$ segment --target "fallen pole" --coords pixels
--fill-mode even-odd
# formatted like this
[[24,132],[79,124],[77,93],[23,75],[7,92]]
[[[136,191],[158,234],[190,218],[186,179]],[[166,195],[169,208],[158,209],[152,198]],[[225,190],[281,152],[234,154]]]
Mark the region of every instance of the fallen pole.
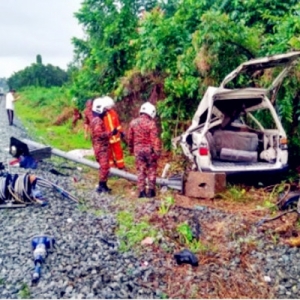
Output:
[[[99,164],[90,160],[83,158],[79,158],[65,152],[61,150],[55,148],[51,148],[51,153],[54,155],[73,161],[77,163],[85,165],[94,169],[99,169]],[[183,176],[175,176],[177,177],[163,178],[157,178],[156,181],[157,184],[163,186],[167,186],[168,188],[177,190],[183,193]],[[110,168],[110,175],[119,177],[124,178],[131,181],[137,182],[137,176],[128,172],[114,168]],[[27,139],[24,139],[21,141],[29,146],[39,149],[40,148],[44,148],[47,146]]]

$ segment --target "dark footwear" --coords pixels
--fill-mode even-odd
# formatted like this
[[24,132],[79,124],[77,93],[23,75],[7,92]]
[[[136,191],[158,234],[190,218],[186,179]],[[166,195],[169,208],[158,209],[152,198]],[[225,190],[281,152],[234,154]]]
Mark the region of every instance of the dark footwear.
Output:
[[102,187],[98,186],[98,189],[97,187],[96,192],[100,194],[103,193]]
[[139,194],[138,198],[146,198],[147,196],[145,192],[146,191],[141,191]]
[[100,188],[101,186],[102,192],[106,193],[110,193],[111,191],[111,189],[107,187],[107,183],[105,182],[100,182],[99,185]]
[[154,189],[150,189],[148,192],[147,196],[148,198],[152,198],[156,196],[155,190]]

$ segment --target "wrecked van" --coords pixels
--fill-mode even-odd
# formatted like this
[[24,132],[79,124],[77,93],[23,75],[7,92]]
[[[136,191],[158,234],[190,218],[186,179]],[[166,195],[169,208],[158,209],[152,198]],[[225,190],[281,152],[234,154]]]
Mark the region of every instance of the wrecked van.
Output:
[[[193,170],[212,172],[236,173],[258,171],[279,171],[287,168],[288,158],[287,136],[274,106],[278,90],[284,78],[295,64],[300,55],[299,51],[262,58],[254,59],[244,63],[226,76],[219,87],[209,87],[204,95],[192,120],[191,126],[180,136],[172,140],[175,148],[179,141],[184,154],[193,164]],[[277,75],[271,86],[262,88],[251,81],[252,87],[232,88],[238,75],[247,76],[252,79],[267,72],[274,70]]]

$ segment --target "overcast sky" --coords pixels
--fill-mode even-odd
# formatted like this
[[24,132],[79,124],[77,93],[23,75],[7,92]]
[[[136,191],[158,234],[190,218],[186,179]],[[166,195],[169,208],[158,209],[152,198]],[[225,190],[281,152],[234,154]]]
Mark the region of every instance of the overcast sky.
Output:
[[71,42],[72,37],[83,37],[82,30],[74,16],[74,12],[79,10],[83,0],[0,0],[0,77],[7,77],[36,61],[36,55],[40,53],[44,64],[51,64],[66,69],[67,64],[72,61],[73,55],[73,46]]

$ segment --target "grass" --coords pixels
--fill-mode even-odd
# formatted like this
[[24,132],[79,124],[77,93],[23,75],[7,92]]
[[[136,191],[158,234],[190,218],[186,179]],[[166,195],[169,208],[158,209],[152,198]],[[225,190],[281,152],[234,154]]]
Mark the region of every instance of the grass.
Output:
[[188,224],[184,222],[184,223],[179,224],[176,229],[184,243],[189,249],[192,252],[196,253],[201,252],[205,252],[209,250],[209,247],[205,245],[199,240],[195,240],[193,236],[192,230]]
[[139,222],[135,222],[134,216],[132,212],[124,211],[120,211],[117,215],[117,220],[119,224],[119,227],[116,233],[119,237],[121,241],[120,246],[120,251],[125,252],[131,249],[139,244],[144,238],[149,237],[155,238],[157,234],[157,230],[152,227],[145,218]]
[[60,149],[64,151],[68,151],[72,149],[84,148],[88,149],[91,148],[91,141],[84,139],[84,136],[82,120],[79,121],[77,127],[73,130],[71,127],[71,120],[69,120],[65,123],[59,126],[54,126],[53,122],[62,111],[63,108],[70,106],[70,104],[66,96],[60,94],[61,90],[58,88],[45,89],[39,88],[30,88],[20,93],[20,99],[16,103],[16,110],[18,117],[31,134],[34,137],[42,143],[50,144],[52,146]]
[[27,284],[25,283],[23,284],[22,285],[22,286],[19,292],[18,293],[19,298],[24,299],[30,299],[31,295],[30,290]]
[[175,201],[173,197],[172,196],[167,196],[163,201],[162,199],[161,204],[159,208],[159,214],[164,215],[168,213],[172,205],[174,205]]

